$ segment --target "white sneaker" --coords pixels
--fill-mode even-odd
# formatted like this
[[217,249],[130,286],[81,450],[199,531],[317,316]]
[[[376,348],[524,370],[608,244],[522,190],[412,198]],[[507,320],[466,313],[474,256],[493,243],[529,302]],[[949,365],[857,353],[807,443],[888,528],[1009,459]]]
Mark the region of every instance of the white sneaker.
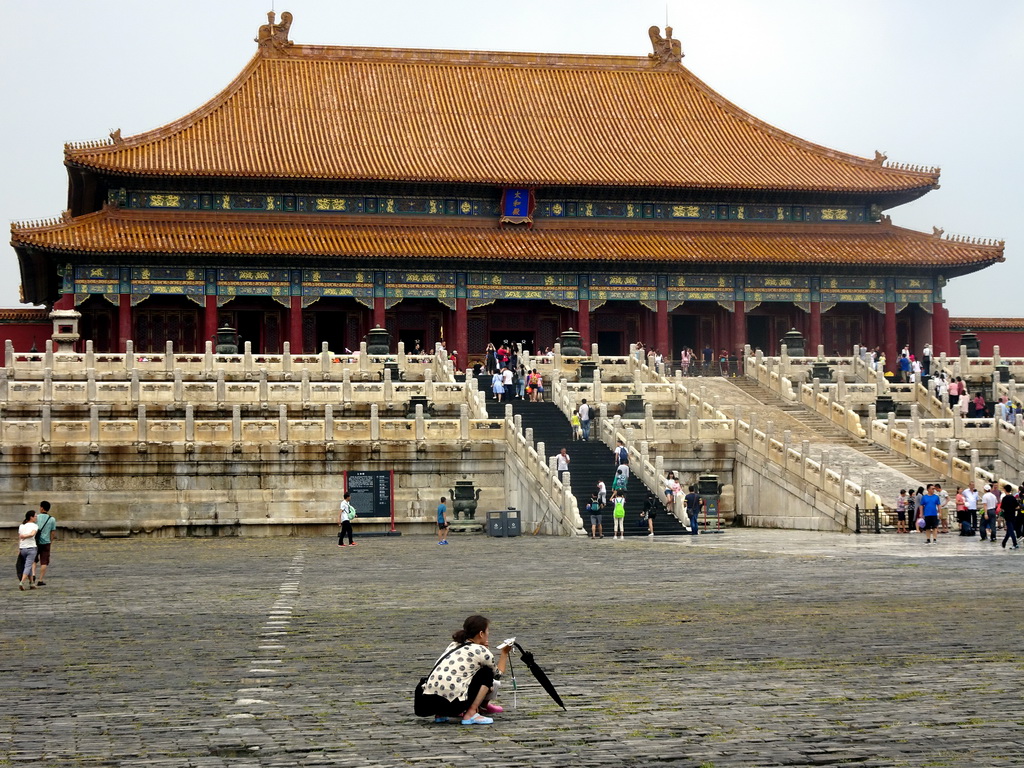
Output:
[[649,532],[648,537],[654,537],[654,533],[650,533]]

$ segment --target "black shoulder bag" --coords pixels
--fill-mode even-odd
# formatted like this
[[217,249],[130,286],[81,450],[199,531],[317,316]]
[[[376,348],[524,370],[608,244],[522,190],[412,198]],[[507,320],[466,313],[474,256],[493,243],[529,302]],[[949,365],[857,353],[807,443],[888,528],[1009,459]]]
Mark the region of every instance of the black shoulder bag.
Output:
[[[424,689],[429,675],[421,678],[415,689],[414,696],[414,712],[417,717],[428,717],[434,715],[435,713],[427,709],[425,698],[426,695]],[[436,663],[430,674],[450,655],[466,644],[460,644],[443,655]]]

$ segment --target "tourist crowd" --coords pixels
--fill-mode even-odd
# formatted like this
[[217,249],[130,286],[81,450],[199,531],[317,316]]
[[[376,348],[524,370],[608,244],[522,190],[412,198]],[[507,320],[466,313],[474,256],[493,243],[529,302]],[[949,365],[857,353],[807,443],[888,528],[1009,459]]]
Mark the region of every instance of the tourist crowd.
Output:
[[1011,485],[986,484],[980,493],[973,483],[958,488],[952,497],[937,483],[914,489],[901,489],[896,501],[897,533],[924,532],[926,543],[938,542],[936,534],[949,532],[950,513],[955,512],[960,536],[972,537],[978,535],[981,541],[996,542],[997,530],[1004,530],[1002,542],[1004,549],[1009,542],[1014,550],[1018,548],[1018,540],[1024,533],[1024,511],[1022,491],[1015,491]]

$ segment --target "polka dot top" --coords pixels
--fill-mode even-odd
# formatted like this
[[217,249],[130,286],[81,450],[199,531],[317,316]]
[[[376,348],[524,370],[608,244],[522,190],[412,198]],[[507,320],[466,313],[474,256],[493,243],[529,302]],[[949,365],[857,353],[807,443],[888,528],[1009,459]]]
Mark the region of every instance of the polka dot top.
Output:
[[[494,669],[494,655],[485,645],[470,643],[463,646],[442,661],[430,675],[424,688],[424,693],[439,695],[450,701],[460,700],[467,696],[470,682],[476,673],[484,666]],[[459,644],[453,642],[446,648],[444,653],[448,653]]]

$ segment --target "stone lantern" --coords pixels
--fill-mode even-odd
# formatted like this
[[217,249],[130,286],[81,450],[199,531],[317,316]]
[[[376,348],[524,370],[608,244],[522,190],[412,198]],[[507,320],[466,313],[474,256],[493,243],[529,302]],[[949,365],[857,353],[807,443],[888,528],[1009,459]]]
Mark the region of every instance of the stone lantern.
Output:
[[77,327],[82,314],[75,310],[55,310],[50,312],[49,316],[53,323],[53,333],[51,338],[56,345],[56,352],[73,352],[75,344],[81,338]]

